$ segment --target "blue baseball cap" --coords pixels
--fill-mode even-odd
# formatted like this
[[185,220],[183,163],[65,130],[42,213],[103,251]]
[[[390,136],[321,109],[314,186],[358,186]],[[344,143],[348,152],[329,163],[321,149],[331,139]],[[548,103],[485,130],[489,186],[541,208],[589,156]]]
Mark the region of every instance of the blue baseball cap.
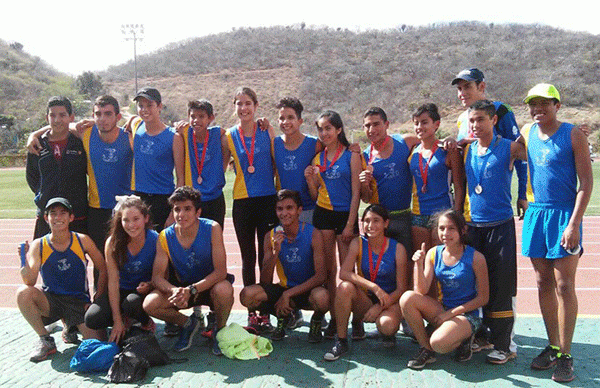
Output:
[[465,69],[461,71],[456,75],[451,84],[455,85],[461,80],[469,81],[484,82],[484,74],[479,69],[475,68],[468,68],[470,69]]

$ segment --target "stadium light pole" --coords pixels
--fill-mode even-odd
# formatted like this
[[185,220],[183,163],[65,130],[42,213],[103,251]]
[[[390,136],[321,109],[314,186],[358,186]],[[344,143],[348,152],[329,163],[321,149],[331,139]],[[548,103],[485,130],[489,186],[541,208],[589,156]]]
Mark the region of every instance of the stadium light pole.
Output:
[[121,27],[121,31],[126,41],[133,40],[134,54],[135,81],[135,88],[134,95],[138,90],[138,82],[137,59],[137,40],[143,40],[144,28],[143,24],[123,24]]

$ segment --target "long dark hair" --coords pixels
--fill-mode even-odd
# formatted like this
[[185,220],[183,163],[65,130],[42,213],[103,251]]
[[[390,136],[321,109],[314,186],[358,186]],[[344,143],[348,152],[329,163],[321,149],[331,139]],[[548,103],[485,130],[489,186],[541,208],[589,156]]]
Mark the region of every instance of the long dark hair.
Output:
[[437,213],[433,216],[435,228],[437,229],[439,222],[440,218],[445,217],[451,220],[456,227],[459,233],[460,238],[460,242],[464,245],[468,245],[468,239],[466,231],[467,224],[463,214],[453,209],[448,209]]
[[117,264],[118,269],[121,270],[127,260],[127,254],[128,250],[127,246],[131,239],[123,227],[122,222],[123,213],[125,209],[133,207],[137,208],[144,217],[148,216],[148,220],[145,225],[145,230],[152,229],[152,224],[149,209],[147,205],[139,198],[135,197],[131,197],[126,199],[115,213],[111,221],[109,236],[110,238],[110,242],[107,248]]
[[348,147],[350,144],[346,137],[343,124],[341,117],[337,112],[330,110],[326,110],[319,115],[315,123],[315,124],[319,129],[318,121],[323,118],[326,118],[335,129],[341,129],[340,133],[338,134],[337,139],[343,146]]

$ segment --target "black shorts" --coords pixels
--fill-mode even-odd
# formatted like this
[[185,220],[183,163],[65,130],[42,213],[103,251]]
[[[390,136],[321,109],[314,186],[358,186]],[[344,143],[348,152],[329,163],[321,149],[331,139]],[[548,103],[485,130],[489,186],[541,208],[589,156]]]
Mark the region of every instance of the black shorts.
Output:
[[[336,211],[325,209],[319,206],[316,206],[313,214],[313,226],[320,230],[334,230],[336,235],[340,235],[346,226],[350,213],[345,211]],[[355,234],[359,234],[358,221],[358,216],[353,229]]]
[[[279,284],[264,284],[259,284],[264,290],[267,295],[267,301],[260,305],[260,310],[263,312],[275,315],[275,305],[282,295],[288,288],[284,287]],[[311,310],[312,308],[309,301],[309,297],[312,290],[310,290],[302,294],[292,297],[291,300],[293,303],[295,308],[300,309]]]
[[42,321],[44,325],[48,325],[61,319],[64,319],[67,327],[72,327],[84,323],[84,319],[86,307],[91,303],[70,295],[61,295],[43,291],[48,301],[50,308],[49,317],[42,316]]
[[223,229],[224,225],[224,221],[226,210],[226,206],[224,196],[222,193],[218,198],[212,200],[206,201],[202,201],[200,206],[202,210],[201,215],[202,218],[206,218],[214,221],[218,223]]
[[[208,289],[198,293],[192,298],[188,302],[188,307],[198,306],[203,305],[208,306],[212,309],[214,306],[210,294],[212,287]],[[169,282],[176,287],[186,287],[190,284],[184,284],[180,281],[177,278],[174,274],[175,272],[170,261],[169,262]],[[233,284],[236,277],[232,274],[227,273],[225,281],[226,280]]]

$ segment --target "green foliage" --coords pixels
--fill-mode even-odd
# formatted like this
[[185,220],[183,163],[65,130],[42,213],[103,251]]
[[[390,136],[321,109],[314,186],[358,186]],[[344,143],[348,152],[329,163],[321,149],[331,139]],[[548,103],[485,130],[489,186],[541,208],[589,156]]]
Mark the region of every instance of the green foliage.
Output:
[[89,71],[83,73],[76,78],[75,84],[80,94],[88,99],[92,100],[101,95],[105,93],[105,88],[102,79],[99,75]]

